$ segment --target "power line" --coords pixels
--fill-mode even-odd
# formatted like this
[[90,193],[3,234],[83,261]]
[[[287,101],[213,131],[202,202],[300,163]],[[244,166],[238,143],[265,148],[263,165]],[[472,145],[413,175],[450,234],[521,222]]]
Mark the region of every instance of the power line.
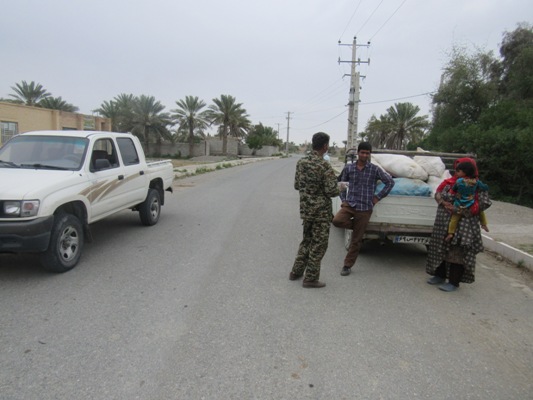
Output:
[[369,40],[369,41],[373,41],[372,40],[379,32],[389,21],[396,13],[405,3],[408,0],[404,0],[400,5],[392,14],[372,36]]
[[345,28],[339,38],[339,41],[341,41],[342,36],[343,36],[351,22],[357,11],[362,2],[362,0],[360,0],[355,10],[349,20]]
[[378,101],[370,102],[363,102],[360,104],[365,105],[369,105],[373,104],[384,103],[393,101],[400,100],[417,97],[428,95],[430,95],[436,93],[435,91],[431,92],[428,92],[420,94],[403,97],[392,99]]
[[371,14],[363,24],[359,30],[356,34],[355,36],[358,36],[359,33],[372,17],[374,14],[384,1],[385,0],[381,0],[381,1]]
[[345,110],[333,117],[321,123],[310,127],[302,128],[294,128],[294,127],[291,129],[298,130],[306,130],[315,128],[323,125],[337,118],[348,111],[346,108]]

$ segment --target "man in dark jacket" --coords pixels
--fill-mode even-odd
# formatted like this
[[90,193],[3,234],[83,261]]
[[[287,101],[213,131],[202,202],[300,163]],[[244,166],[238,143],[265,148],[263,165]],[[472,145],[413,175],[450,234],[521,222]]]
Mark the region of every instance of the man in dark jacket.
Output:
[[322,156],[327,152],[329,144],[329,135],[320,131],[313,135],[312,141],[313,151],[307,156],[298,161],[295,175],[294,188],[299,191],[300,199],[300,216],[303,221],[303,236],[289,279],[296,280],[305,274],[303,284],[304,288],[319,288],[324,287],[325,283],[319,281],[321,259],[325,256],[328,244],[330,225],[333,216],[331,198],[339,195],[339,188],[335,173],[330,164]]

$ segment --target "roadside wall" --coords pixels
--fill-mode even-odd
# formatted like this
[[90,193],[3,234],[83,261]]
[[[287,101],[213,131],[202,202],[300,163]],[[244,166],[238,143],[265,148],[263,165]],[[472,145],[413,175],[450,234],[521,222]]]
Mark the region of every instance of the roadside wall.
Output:
[[[253,154],[253,150],[249,148],[246,144],[242,144],[237,140],[233,138],[228,138],[227,147],[227,155],[235,157],[239,155],[250,156],[254,155],[258,157],[269,157],[275,154],[279,153],[279,148],[275,146],[264,146]],[[156,143],[150,143],[150,156],[170,156],[189,157],[189,147],[188,143],[180,143],[170,144],[166,143],[159,145]],[[219,139],[211,139],[194,144],[192,157],[208,156],[213,155],[222,155],[223,142]]]

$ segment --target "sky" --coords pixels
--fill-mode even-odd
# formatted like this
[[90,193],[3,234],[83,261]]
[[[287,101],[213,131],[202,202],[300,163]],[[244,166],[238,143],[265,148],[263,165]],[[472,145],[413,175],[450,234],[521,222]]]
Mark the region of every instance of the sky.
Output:
[[153,96],[170,112],[177,108],[176,102],[188,95],[199,97],[208,105],[222,94],[231,95],[246,109],[253,124],[261,123],[280,131],[280,138],[299,144],[309,142],[314,132],[323,131],[331,136],[330,144],[342,145],[347,136],[348,100],[350,85],[350,63],[340,62],[351,60],[353,39],[363,46],[357,46],[357,59],[370,62],[356,65],[361,74],[358,132],[362,132],[372,115],[380,116],[397,102],[410,102],[420,107],[420,115],[430,115],[431,93],[437,89],[442,71],[454,46],[463,46],[472,52],[476,49],[491,50],[498,56],[503,33],[513,31],[520,22],[533,23],[533,2],[528,0],[333,0],[8,0],[3,3],[2,22],[0,26],[0,97],[6,98],[13,93],[11,87],[24,80],[40,83],[55,97],[60,96],[86,114],[122,93]]

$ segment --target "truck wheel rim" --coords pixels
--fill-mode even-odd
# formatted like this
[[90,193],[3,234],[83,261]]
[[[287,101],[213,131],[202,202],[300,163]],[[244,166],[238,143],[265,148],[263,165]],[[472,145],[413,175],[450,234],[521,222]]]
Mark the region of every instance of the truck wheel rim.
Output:
[[160,209],[159,203],[157,199],[154,199],[151,205],[150,210],[151,215],[153,219],[157,218],[157,217],[159,213],[159,207]]
[[59,251],[62,259],[67,262],[72,260],[76,255],[78,249],[79,241],[79,236],[77,230],[72,227],[67,227],[63,232],[60,240],[59,247]]

